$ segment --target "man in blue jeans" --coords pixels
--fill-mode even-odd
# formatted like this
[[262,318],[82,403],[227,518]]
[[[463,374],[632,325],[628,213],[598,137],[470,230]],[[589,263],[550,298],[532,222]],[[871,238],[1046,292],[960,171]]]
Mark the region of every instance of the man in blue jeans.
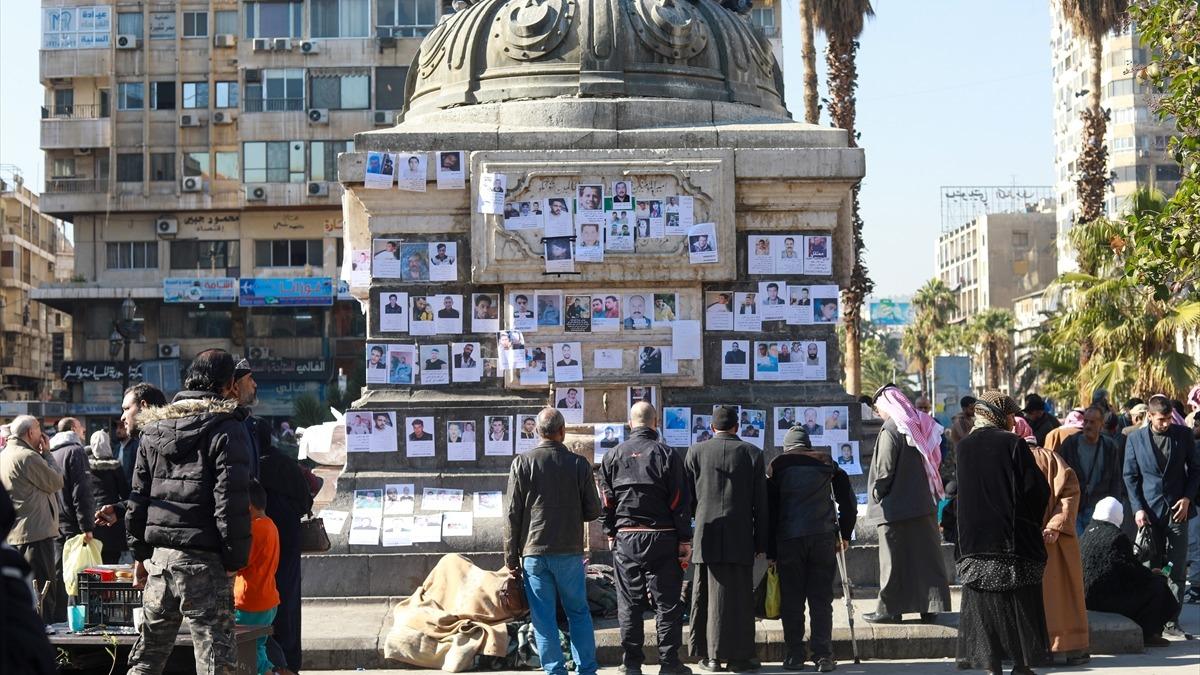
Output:
[[568,619],[571,648],[578,675],[595,675],[597,670],[594,633],[587,598],[583,556],[585,535],[584,524],[598,518],[601,508],[590,462],[564,446],[565,422],[561,413],[552,408],[545,408],[538,414],[536,427],[541,444],[512,461],[508,485],[508,506],[504,543],[506,564],[514,575],[524,575],[524,583],[542,669],[549,675],[567,675],[558,635],[556,601],[561,603]]

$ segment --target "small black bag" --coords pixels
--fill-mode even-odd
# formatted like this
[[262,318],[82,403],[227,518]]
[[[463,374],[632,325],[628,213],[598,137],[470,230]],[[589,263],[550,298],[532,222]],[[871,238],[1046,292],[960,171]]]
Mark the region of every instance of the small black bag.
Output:
[[300,548],[302,553],[322,553],[331,550],[331,544],[322,518],[313,516],[310,511],[300,522]]
[[1134,542],[1134,555],[1139,562],[1145,563],[1150,562],[1152,567],[1157,566],[1155,559],[1159,549],[1158,545],[1159,535],[1152,524],[1147,525],[1139,528],[1136,534]]

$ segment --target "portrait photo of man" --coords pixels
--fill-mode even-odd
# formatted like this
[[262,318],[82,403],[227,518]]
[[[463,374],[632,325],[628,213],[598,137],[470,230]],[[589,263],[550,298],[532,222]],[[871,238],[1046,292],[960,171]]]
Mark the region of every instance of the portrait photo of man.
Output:
[[613,195],[612,200],[614,209],[628,209],[632,202],[629,185],[626,181],[616,181],[613,185]]
[[562,344],[559,348],[559,359],[556,363],[556,367],[569,367],[578,366],[579,362],[573,357],[571,346],[570,344]]
[[725,353],[724,358],[724,362],[727,364],[745,364],[747,357],[746,353],[740,346],[738,342],[733,342],[730,350]]
[[601,211],[603,208],[603,186],[599,185],[580,185],[577,191],[578,211]]
[[522,416],[522,420],[519,435],[519,439],[526,440],[536,439],[536,416]]
[[423,369],[435,371],[445,369],[447,364],[440,356],[440,349],[434,348],[429,352],[430,357],[425,360]]
[[403,314],[404,310],[403,305],[399,303],[398,296],[397,294],[389,294],[387,303],[384,307],[384,313],[389,314]]
[[438,318],[442,318],[455,319],[461,316],[459,310],[455,309],[453,296],[443,296],[443,307],[439,309],[437,314]]
[[454,265],[455,259],[447,253],[447,243],[436,243],[436,253],[431,259],[431,264],[436,266],[449,265]]
[[564,397],[557,400],[556,408],[560,409],[575,410],[583,408],[576,388],[568,388]]
[[419,418],[411,420],[411,432],[408,436],[408,441],[430,441],[434,440],[432,435],[425,430],[423,420]]
[[463,346],[461,353],[454,356],[454,364],[455,368],[460,368],[469,369],[476,368],[478,364],[477,360],[474,356],[474,352],[475,348],[473,344],[469,343]]

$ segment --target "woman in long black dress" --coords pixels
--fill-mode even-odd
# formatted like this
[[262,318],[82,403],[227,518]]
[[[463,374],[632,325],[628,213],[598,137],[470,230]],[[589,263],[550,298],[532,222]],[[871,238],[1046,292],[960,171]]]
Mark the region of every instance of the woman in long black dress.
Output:
[[957,572],[963,587],[957,654],[959,667],[984,669],[1002,674],[1002,660],[1014,661],[1013,675],[1032,675],[1031,667],[1046,661],[1048,641],[1041,583],[1046,562],[1041,523],[1050,495],[1050,488],[1025,441],[1010,431],[1018,406],[1012,398],[994,390],[984,391],[977,403],[974,430],[958,445],[958,527],[960,554]]

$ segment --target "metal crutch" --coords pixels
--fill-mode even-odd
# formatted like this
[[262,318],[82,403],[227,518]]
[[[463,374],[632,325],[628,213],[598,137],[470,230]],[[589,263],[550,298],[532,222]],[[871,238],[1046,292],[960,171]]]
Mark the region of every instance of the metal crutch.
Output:
[[837,550],[836,554],[839,572],[841,579],[851,638],[853,659],[855,664],[861,664],[855,633],[854,612],[852,601],[852,585],[848,577],[845,555],[842,545],[840,532],[837,521],[837,513],[838,507],[831,480],[830,486],[831,490],[831,499],[834,505],[834,513],[835,535],[839,539],[836,543]]

